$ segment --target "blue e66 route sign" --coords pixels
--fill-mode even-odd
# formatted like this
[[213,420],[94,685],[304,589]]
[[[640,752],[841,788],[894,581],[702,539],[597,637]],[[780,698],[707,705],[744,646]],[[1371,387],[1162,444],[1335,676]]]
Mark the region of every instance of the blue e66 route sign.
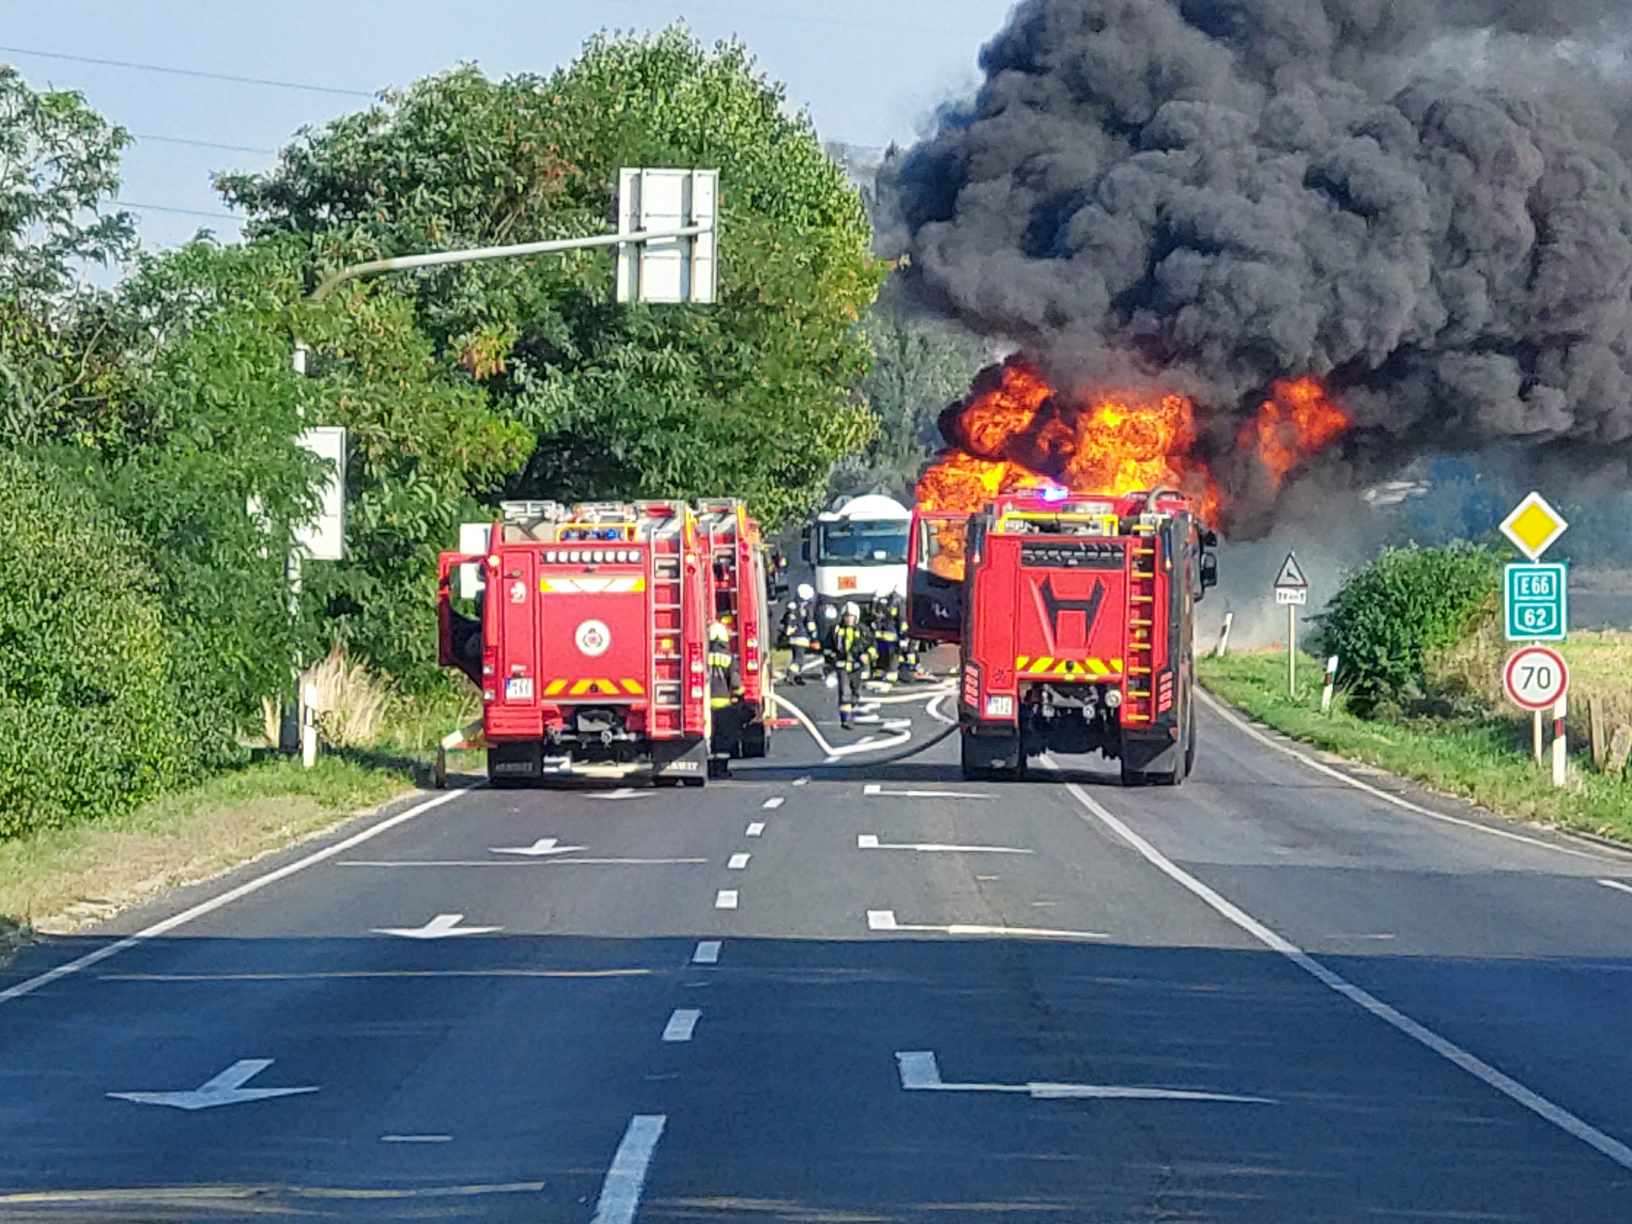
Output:
[[1566,565],[1559,563],[1515,563],[1505,566],[1504,601],[1506,638],[1510,641],[1564,641],[1567,636],[1567,594]]

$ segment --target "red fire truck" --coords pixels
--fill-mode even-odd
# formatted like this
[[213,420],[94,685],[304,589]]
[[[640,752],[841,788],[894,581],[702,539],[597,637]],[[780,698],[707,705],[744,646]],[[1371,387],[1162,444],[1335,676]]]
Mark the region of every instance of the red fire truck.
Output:
[[[439,564],[440,660],[462,671],[481,688],[489,776],[496,784],[520,783],[552,776],[621,777],[648,774],[660,784],[704,785],[711,718],[705,657],[708,625],[714,610],[711,545],[691,507],[680,501],[562,504],[533,501],[506,503],[491,530],[485,555],[442,553]],[[460,567],[475,565],[477,580],[473,601],[460,601]]]
[[960,718],[963,773],[968,778],[1017,777],[1040,752],[1101,753],[1120,761],[1123,784],[1179,784],[1190,771],[1196,751],[1192,634],[1194,605],[1216,581],[1215,537],[1194,515],[1186,497],[1163,489],[1105,498],[1052,489],[1000,496],[973,515],[917,512],[911,541],[909,615],[915,636],[961,644]]
[[742,735],[733,747],[733,754],[747,759],[767,756],[770,734],[769,714],[774,685],[769,662],[769,643],[774,636],[766,561],[766,550],[759,524],[747,514],[745,503],[736,498],[704,499],[698,503],[699,525],[711,564],[714,615],[731,633],[731,650],[737,660],[743,684]]

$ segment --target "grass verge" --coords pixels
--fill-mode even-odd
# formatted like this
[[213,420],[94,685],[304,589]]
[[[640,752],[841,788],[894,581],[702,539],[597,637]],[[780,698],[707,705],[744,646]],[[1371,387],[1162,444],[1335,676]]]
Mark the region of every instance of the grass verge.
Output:
[[267,852],[279,849],[413,788],[412,774],[398,761],[373,762],[330,755],[309,772],[290,760],[271,759],[213,777],[194,787],[159,798],[117,818],[65,828],[43,830],[0,844],[0,960],[5,956],[8,925],[13,946],[28,931],[63,933],[102,919],[175,886],[205,879]]
[[1567,786],[1558,790],[1528,756],[1528,722],[1489,715],[1367,720],[1350,713],[1340,694],[1330,715],[1321,714],[1322,661],[1300,658],[1297,694],[1287,695],[1285,651],[1235,653],[1223,659],[1198,659],[1198,677],[1213,694],[1282,733],[1354,760],[1375,765],[1449,795],[1469,799],[1502,816],[1576,829],[1632,843],[1632,783],[1598,774],[1580,751],[1572,753]]

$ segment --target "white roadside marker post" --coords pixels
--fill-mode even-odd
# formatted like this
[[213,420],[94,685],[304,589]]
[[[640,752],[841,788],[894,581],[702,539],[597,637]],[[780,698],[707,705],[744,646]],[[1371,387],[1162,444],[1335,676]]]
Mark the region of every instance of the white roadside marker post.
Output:
[[1321,713],[1329,715],[1334,695],[1335,679],[1338,668],[1338,656],[1329,656],[1326,667],[1326,674],[1321,703]]
[[1234,615],[1233,611],[1228,611],[1225,615],[1217,644],[1214,651],[1214,658],[1224,658],[1227,652],[1228,643]]
[[1557,699],[1553,708],[1552,779],[1552,783],[1555,788],[1562,788],[1566,781],[1567,754],[1566,719],[1567,693]]

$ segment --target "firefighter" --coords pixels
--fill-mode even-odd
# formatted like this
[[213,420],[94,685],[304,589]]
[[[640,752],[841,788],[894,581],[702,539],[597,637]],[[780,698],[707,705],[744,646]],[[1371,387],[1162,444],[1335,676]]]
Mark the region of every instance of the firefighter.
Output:
[[710,749],[709,777],[720,778],[727,776],[729,761],[739,748],[743,719],[742,715],[743,687],[740,669],[730,647],[730,630],[722,621],[715,621],[710,625],[707,659],[712,729]]
[[835,674],[838,682],[839,712],[841,726],[848,730],[852,727],[861,696],[862,683],[877,655],[861,622],[860,610],[855,602],[847,602],[838,621],[831,629],[824,643],[824,659],[829,670]]
[[796,685],[805,685],[804,672],[808,658],[816,646],[818,634],[813,603],[814,591],[808,584],[801,584],[798,590],[798,598],[787,601],[781,623],[782,644],[791,650],[791,661],[785,677]]

